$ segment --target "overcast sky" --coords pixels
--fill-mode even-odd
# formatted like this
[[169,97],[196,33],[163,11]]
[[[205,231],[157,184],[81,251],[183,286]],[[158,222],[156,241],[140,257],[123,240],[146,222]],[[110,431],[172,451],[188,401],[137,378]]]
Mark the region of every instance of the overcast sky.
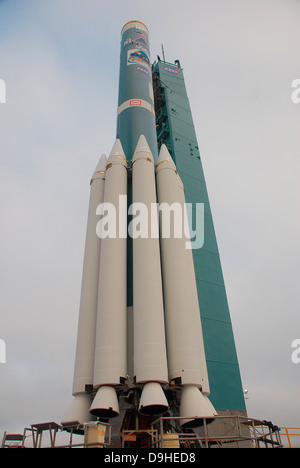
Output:
[[6,342],[6,364],[0,364],[0,437],[3,430],[18,431],[33,423],[51,421],[60,422],[71,400],[72,385],[90,178],[101,154],[109,154],[115,139],[121,28],[127,21],[138,19],[149,27],[152,61],[160,54],[163,42],[167,62],[179,59],[183,68],[205,173],[228,296],[243,385],[248,391],[246,403],[249,417],[271,420],[280,426],[300,426],[300,365],[292,362],[292,341],[300,338],[299,212],[300,138],[300,105],[292,102],[292,81],[300,77],[299,51],[300,41],[300,2],[296,0],[155,0],[148,1],[60,0],[0,0],[0,78],[6,82],[6,104],[0,104],[0,212],[1,232],[0,255],[0,338]]

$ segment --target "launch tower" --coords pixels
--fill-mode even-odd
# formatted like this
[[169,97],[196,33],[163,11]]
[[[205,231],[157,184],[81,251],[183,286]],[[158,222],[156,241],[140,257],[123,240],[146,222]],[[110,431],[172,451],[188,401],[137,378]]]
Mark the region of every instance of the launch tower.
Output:
[[152,65],[158,149],[163,143],[167,146],[182,180],[185,190],[186,203],[203,203],[204,209],[204,242],[202,247],[198,249],[193,249],[193,254],[199,303],[210,386],[210,398],[215,407],[219,410],[226,410],[245,411],[245,404],[234,338],[220,258],[206,184],[193,120],[184,80],[183,70],[178,59],[172,64],[159,59]]

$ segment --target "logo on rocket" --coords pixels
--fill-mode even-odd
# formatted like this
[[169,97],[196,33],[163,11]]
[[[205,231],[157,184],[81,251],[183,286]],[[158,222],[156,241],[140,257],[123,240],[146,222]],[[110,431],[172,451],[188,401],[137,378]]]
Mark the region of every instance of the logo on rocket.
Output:
[[130,50],[132,51],[128,51],[128,57],[127,64],[142,64],[150,68],[150,61],[146,53],[140,50]]

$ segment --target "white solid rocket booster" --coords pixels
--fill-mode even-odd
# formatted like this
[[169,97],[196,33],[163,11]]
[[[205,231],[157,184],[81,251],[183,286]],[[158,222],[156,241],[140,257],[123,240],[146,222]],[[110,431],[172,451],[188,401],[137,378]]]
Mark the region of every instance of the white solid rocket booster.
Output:
[[204,398],[199,397],[199,391],[197,386],[184,385],[182,392],[180,410],[180,417],[190,416],[188,418],[181,421],[182,425],[189,426],[197,425],[198,419],[194,417],[195,413],[194,401],[198,401],[198,414],[207,418],[207,422],[212,419],[218,414],[208,398],[210,392],[203,336],[196,281],[193,257],[191,246],[187,246],[190,242],[189,222],[187,214],[184,186],[179,175],[177,174],[180,202],[182,206],[183,219],[185,230],[186,246],[185,250],[187,266],[187,278],[190,288],[193,307],[192,312],[193,319],[198,331],[197,343],[198,347],[194,350],[199,355],[202,378],[201,392]]
[[132,207],[134,218],[130,221],[145,227],[143,231],[134,230],[135,234],[133,241],[133,310],[134,338],[133,342],[134,354],[134,372],[136,383],[144,384],[139,406],[140,412],[148,414],[165,412],[168,408],[168,403],[160,384],[168,383],[168,376],[165,335],[163,300],[161,274],[159,236],[156,202],[155,170],[153,157],[145,137],[141,134],[132,161]]
[[75,398],[72,403],[64,418],[64,423],[76,422],[81,423],[91,420],[89,410],[91,403],[91,398],[89,394],[85,393],[86,385],[93,385],[95,336],[97,309],[99,265],[101,245],[101,241],[96,232],[96,226],[98,219],[96,215],[96,207],[103,202],[106,166],[107,162],[106,156],[102,155],[92,177],[90,185],[90,195],[85,246],[79,314],[78,328],[72,393]]
[[[204,418],[213,418],[215,414],[211,405],[201,392],[202,388],[209,393],[208,381],[204,349],[200,343],[203,341],[199,307],[195,299],[195,290],[194,269],[190,256],[191,251],[187,253],[185,244],[187,240],[184,236],[184,232],[178,230],[180,222],[182,230],[182,220],[186,215],[183,209],[183,191],[179,188],[176,167],[165,145],[162,145],[156,167],[156,176],[158,199],[160,206],[160,233],[166,329],[169,378],[171,382],[176,382],[182,386],[180,415],[187,418],[182,421],[182,425],[195,425]],[[174,209],[174,218],[170,216],[169,231],[167,237],[164,233],[164,218],[163,203],[170,209]]]
[[[106,208],[112,215],[108,223],[109,232],[105,233],[104,221],[98,234],[101,238],[101,250],[99,274],[98,304],[96,334],[94,376],[94,388],[99,388],[91,406],[90,411],[93,415],[110,418],[119,415],[118,402],[115,387],[119,385],[126,380],[127,371],[126,308],[126,294],[127,228],[127,163],[120,140],[117,139],[107,161],[104,197],[104,204],[97,213],[104,216]],[[116,222],[115,233],[110,231],[114,219]]]
[[199,367],[201,371],[201,389],[202,393],[207,395],[210,393],[208,375],[206,361],[204,344],[201,320],[195,274],[193,257],[190,238],[189,222],[186,207],[186,203],[183,183],[177,172],[177,177],[179,192],[179,201],[182,208],[184,236],[185,244],[184,252],[186,260],[186,282],[189,287],[192,303],[191,318],[198,332],[197,338],[195,341],[196,348],[194,353],[197,353],[199,360]]

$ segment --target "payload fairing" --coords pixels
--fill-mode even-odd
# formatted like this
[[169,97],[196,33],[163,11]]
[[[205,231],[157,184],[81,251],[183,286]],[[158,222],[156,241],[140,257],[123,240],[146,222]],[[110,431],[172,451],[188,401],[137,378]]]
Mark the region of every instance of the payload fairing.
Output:
[[[123,27],[121,35],[121,51],[117,135],[116,141],[108,158],[102,156],[92,178],[83,271],[73,389],[74,400],[63,421],[63,425],[88,422],[94,417],[108,419],[120,415],[120,395],[133,403],[137,412],[146,415],[166,414],[173,400],[180,395],[180,408],[181,424],[187,426],[199,425],[204,418],[213,419],[217,413],[208,399],[209,387],[192,253],[187,246],[186,231],[182,230],[182,236],[177,235],[176,217],[169,217],[169,235],[165,236],[162,231],[163,220],[161,206],[179,206],[182,214],[181,223],[187,219],[183,186],[167,147],[163,144],[158,155],[156,135],[154,103],[150,58],[148,30],[140,21],[131,21]],[[97,223],[108,206],[114,206],[115,224],[114,235],[97,230]],[[147,228],[133,233],[133,222],[138,220]],[[135,394],[134,400],[129,399],[130,392]]]

